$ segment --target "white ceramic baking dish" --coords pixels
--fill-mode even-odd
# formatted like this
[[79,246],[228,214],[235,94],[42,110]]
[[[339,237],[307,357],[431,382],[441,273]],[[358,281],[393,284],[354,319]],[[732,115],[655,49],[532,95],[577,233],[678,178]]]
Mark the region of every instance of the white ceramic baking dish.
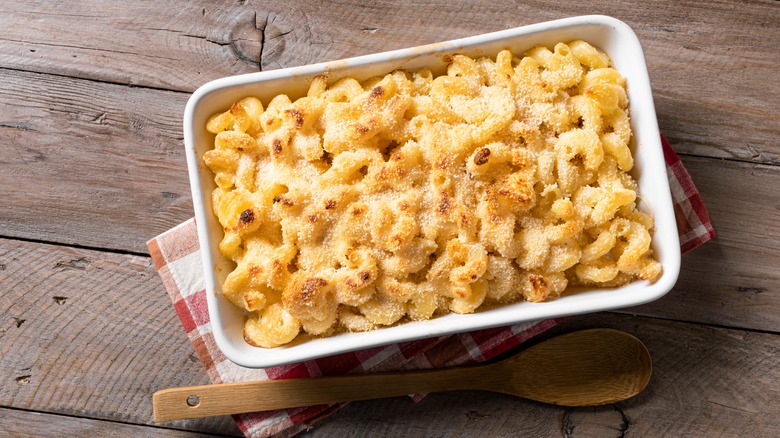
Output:
[[[207,292],[209,312],[216,342],[229,360],[246,367],[263,368],[391,343],[568,315],[587,313],[638,305],[658,299],[672,288],[679,274],[680,253],[678,236],[647,69],[641,45],[636,35],[625,23],[607,16],[581,16],[532,25],[445,42],[325,63],[223,78],[208,83],[198,89],[188,101],[184,116],[184,137]],[[452,314],[426,321],[406,323],[365,333],[347,333],[332,337],[311,339],[272,349],[255,348],[247,344],[242,337],[244,314],[219,294],[222,281],[234,266],[217,251],[223,230],[212,212],[211,193],[215,186],[213,176],[202,161],[203,154],[213,146],[214,136],[205,130],[206,121],[212,114],[227,110],[233,102],[247,96],[257,96],[266,105],[274,95],[285,93],[293,99],[304,95],[313,76],[327,72],[331,82],[346,75],[362,80],[400,68],[411,70],[427,67],[439,75],[445,71],[445,55],[459,53],[471,56],[494,56],[504,48],[518,54],[537,45],[552,47],[556,42],[566,42],[581,38],[610,55],[616,69],[626,77],[630,104],[631,124],[634,134],[631,144],[635,159],[634,175],[637,179],[643,203],[640,207],[655,214],[656,228],[652,246],[664,269],[663,276],[654,284],[638,281],[620,288],[588,290],[544,303],[523,302],[466,315]]]

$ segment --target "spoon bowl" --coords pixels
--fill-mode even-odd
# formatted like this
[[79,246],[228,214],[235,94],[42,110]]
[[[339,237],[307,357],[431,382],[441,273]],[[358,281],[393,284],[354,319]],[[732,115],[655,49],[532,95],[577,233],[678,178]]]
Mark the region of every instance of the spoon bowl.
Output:
[[545,403],[566,406],[594,406],[612,403],[627,399],[641,392],[648,383],[653,369],[648,351],[640,340],[627,333],[610,329],[590,329],[559,336],[524,350],[507,359],[490,364],[434,370],[247,382],[175,388],[158,391],[153,396],[154,421],[159,422],[261,411],[329,403],[382,398],[417,393],[459,390],[485,390],[509,394]]
[[648,350],[640,340],[624,332],[608,329],[592,329],[562,335],[534,346],[509,358],[491,365],[497,373],[506,376],[506,381],[500,384],[504,388],[493,388],[492,390],[546,403],[567,406],[594,406],[614,403],[631,397],[642,391],[649,382],[652,371],[652,364]]

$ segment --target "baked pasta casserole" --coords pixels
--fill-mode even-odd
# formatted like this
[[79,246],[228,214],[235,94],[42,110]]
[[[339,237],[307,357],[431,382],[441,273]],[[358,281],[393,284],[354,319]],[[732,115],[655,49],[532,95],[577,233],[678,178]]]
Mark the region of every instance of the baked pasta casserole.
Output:
[[505,49],[494,58],[452,55],[446,74],[436,77],[427,69],[411,72],[399,70],[361,82],[348,77],[332,82],[325,76],[314,77],[306,96],[293,101],[286,95],[278,95],[265,105],[257,98],[246,97],[208,120],[207,129],[215,135],[214,147],[202,157],[214,174],[213,210],[225,232],[219,251],[236,264],[221,286],[224,297],[247,312],[243,335],[249,344],[269,348],[289,343],[302,333],[328,335],[342,331],[366,331],[408,320],[425,320],[442,313],[470,313],[484,306],[527,300],[538,303],[558,296],[569,286],[614,287],[638,280],[656,281],[663,271],[650,249],[654,218],[637,210],[637,184],[628,172],[634,164],[629,146],[631,135],[625,81],[606,55],[582,40],[554,46],[553,50],[539,46],[517,57]]

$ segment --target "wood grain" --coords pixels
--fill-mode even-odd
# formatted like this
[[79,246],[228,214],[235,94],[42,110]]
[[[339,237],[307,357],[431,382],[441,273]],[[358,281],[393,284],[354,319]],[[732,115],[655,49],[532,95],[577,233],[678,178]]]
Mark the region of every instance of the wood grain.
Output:
[[262,13],[257,21],[254,11],[238,2],[191,2],[180,0],[165,3],[146,2],[107,3],[94,0],[82,0],[65,3],[4,3],[2,7],[3,24],[0,28],[0,50],[3,67],[56,74],[124,84],[191,91],[212,78],[257,70],[261,38],[257,26],[264,26]]
[[662,1],[647,9],[642,2],[593,1],[587,5],[530,1],[519,4],[510,0],[424,3],[343,1],[338,3],[241,1],[228,3],[214,0],[195,2],[180,0],[161,3],[106,5],[97,0],[82,0],[67,3],[5,3],[0,18],[0,67],[57,74],[116,83],[185,91],[192,91],[209,80],[235,74],[307,64],[413,46],[571,16],[593,13],[608,14],[625,21],[635,29],[643,44],[653,84],[661,127],[683,153],[780,164],[780,147],[774,140],[780,133],[780,123],[772,113],[780,104],[780,80],[775,73],[777,53],[780,49],[780,5],[772,1]]
[[[0,240],[0,342],[0,406],[124,422],[151,424],[151,393],[165,387],[208,383],[208,379],[189,342],[149,258],[13,241]],[[197,420],[186,424],[188,429],[205,432],[236,431],[236,426],[228,416],[207,422]]]
[[85,246],[146,252],[145,241],[193,215],[182,138],[181,117],[187,97],[183,94],[156,90],[138,89],[55,76],[0,69],[0,144],[0,184],[4,207],[0,211],[1,235]]
[[747,430],[752,437],[773,437],[780,426],[780,420],[776,414],[780,408],[780,383],[776,378],[780,370],[776,355],[780,350],[780,340],[776,335],[752,333],[610,314],[599,314],[573,318],[548,332],[543,337],[579,328],[597,326],[618,328],[634,334],[646,343],[654,359],[654,375],[647,389],[636,397],[611,407],[568,409],[534,403],[511,397],[475,392],[432,394],[416,405],[407,398],[399,398],[352,403],[333,416],[324,420],[303,436],[375,437],[388,436],[471,436],[477,430],[484,436],[554,436],[577,437],[632,436],[684,436],[689,437],[742,436]]
[[152,427],[114,422],[20,410],[0,408],[0,438],[23,437],[74,437],[78,436],[89,437],[105,437],[109,436],[143,438],[195,438],[216,436],[211,434],[204,434],[158,427]]

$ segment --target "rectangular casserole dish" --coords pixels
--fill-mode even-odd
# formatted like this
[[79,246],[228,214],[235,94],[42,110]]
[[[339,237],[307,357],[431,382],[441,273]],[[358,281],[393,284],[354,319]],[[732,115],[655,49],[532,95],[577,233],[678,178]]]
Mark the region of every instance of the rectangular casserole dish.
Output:
[[[230,360],[244,367],[265,368],[385,344],[563,316],[634,306],[656,300],[671,290],[677,279],[680,267],[679,241],[649,79],[642,48],[634,32],[623,22],[607,16],[581,16],[527,26],[445,42],[319,64],[228,77],[209,82],[193,93],[186,106],[184,117],[184,139],[202,259],[210,320],[217,345]],[[411,71],[427,67],[436,75],[444,73],[448,56],[457,53],[474,57],[485,56],[494,57],[501,49],[508,49],[518,55],[537,45],[550,47],[559,42],[567,42],[581,39],[606,52],[612,60],[615,68],[627,78],[633,136],[630,144],[636,164],[631,173],[637,179],[642,200],[638,208],[655,215],[655,228],[652,246],[664,270],[662,277],[653,284],[641,280],[616,289],[588,289],[543,303],[521,302],[465,315],[451,314],[426,321],[409,322],[364,333],[346,333],[331,337],[307,339],[272,349],[252,347],[244,341],[242,332],[244,320],[242,310],[231,304],[218,292],[225,277],[233,268],[232,263],[219,253],[218,247],[223,229],[212,212],[211,193],[215,186],[212,173],[203,162],[202,155],[213,146],[214,136],[205,130],[206,120],[213,114],[227,110],[233,102],[248,96],[258,97],[266,106],[274,95],[285,93],[293,100],[305,94],[313,77],[327,72],[330,83],[348,75],[361,81],[399,68]]]

